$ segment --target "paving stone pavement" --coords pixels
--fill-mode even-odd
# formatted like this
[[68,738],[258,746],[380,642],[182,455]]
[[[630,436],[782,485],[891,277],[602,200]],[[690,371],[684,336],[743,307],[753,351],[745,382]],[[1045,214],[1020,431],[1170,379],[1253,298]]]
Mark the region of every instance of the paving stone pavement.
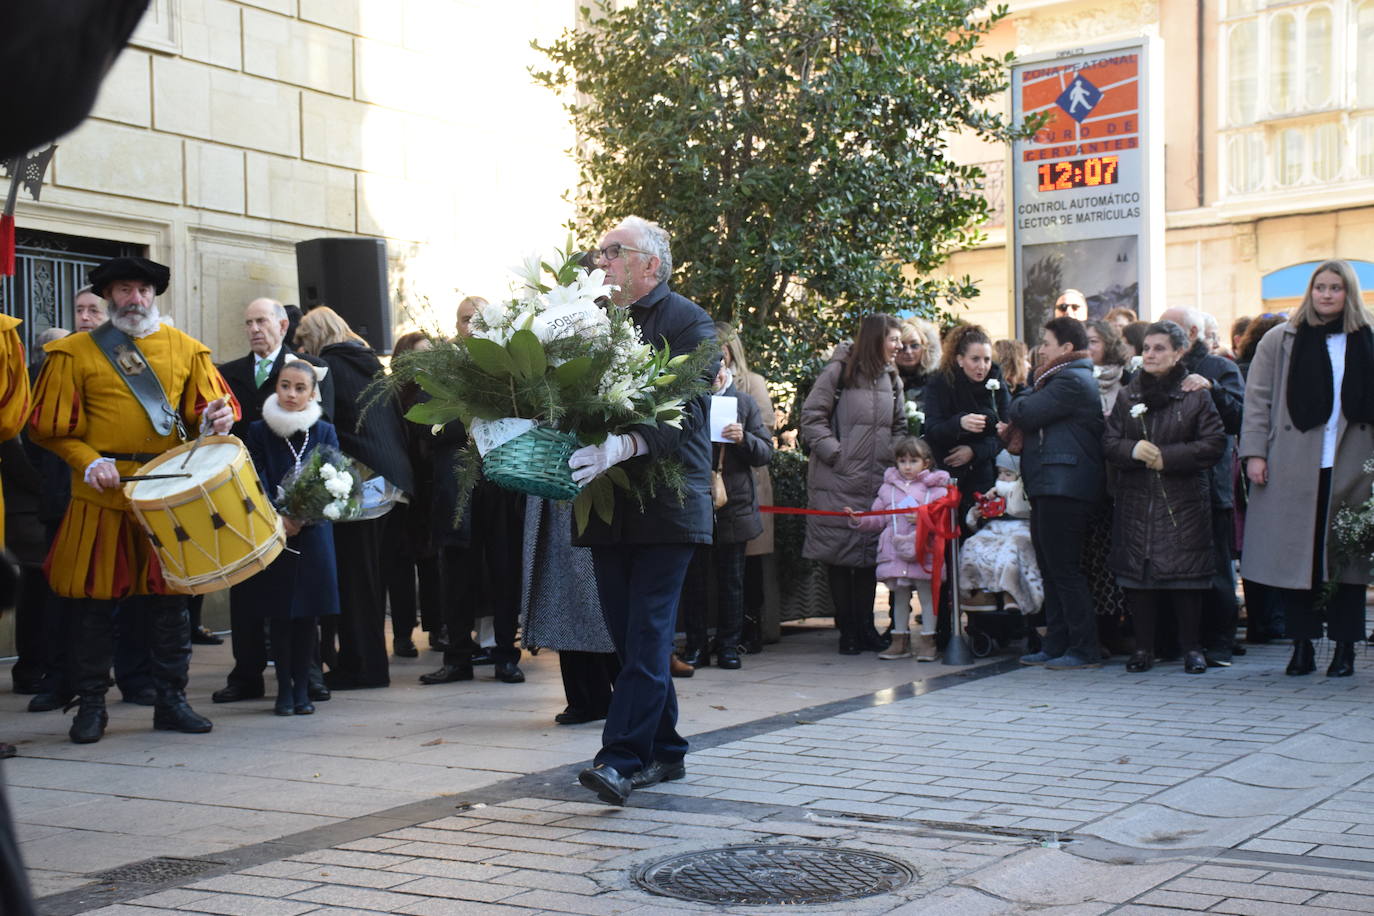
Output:
[[[319,791],[305,773],[320,760],[296,744],[269,756],[276,766],[306,755],[294,781],[302,793],[299,833],[280,827],[262,842],[232,844],[241,824],[191,816],[176,825],[184,856],[209,860],[205,872],[155,886],[92,884],[56,889],[41,901],[44,913],[155,916],[160,913],[279,914],[618,913],[796,911],[792,907],[709,906],[648,894],[632,880],[639,867],[674,854],[747,843],[840,847],[880,853],[906,862],[916,878],[892,893],[803,909],[816,913],[1053,914],[1204,912],[1249,914],[1374,912],[1374,652],[1361,651],[1353,679],[1285,678],[1286,646],[1255,647],[1233,667],[1190,677],[1171,664],[1130,676],[1118,660],[1099,670],[1057,672],[1016,666],[1009,658],[971,672],[908,665],[906,681],[840,701],[825,695],[787,706],[777,695],[751,710],[765,717],[698,732],[685,779],[636,792],[624,808],[605,807],[574,783],[592,740],[574,746],[523,739],[478,756],[477,766],[509,767],[477,785],[455,784],[443,798],[412,741],[397,755],[361,750],[346,771],[366,792]],[[157,844],[162,805],[190,790],[234,794],[243,817],[250,817],[264,783],[244,761],[212,773],[195,757],[197,779],[183,783],[165,769],[140,766],[131,748],[121,758],[133,796],[104,796],[86,813],[59,803],[109,761],[67,760],[49,780],[63,824],[110,816],[146,856],[179,854]],[[784,643],[785,682],[820,678],[822,656]],[[724,682],[730,706],[750,709],[740,681]],[[204,831],[221,839],[221,847],[203,851],[187,844]],[[45,800],[21,787],[21,818]],[[896,666],[873,661],[863,670],[891,678]],[[470,771],[453,761],[444,770],[456,778]],[[26,826],[25,851],[43,840]],[[387,729],[363,722],[362,736]],[[343,818],[331,807],[352,799]],[[913,685],[909,676],[940,671]],[[391,807],[392,793],[411,796]]]

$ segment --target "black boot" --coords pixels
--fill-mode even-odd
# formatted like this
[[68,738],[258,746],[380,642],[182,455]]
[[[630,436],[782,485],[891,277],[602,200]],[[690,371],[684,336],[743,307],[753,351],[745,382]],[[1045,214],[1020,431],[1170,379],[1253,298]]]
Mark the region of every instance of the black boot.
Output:
[[82,744],[99,742],[109,721],[105,706],[104,695],[92,693],[83,695],[65,707],[69,710],[73,704],[80,704],[69,733],[70,740],[74,743]]
[[1309,674],[1315,671],[1315,654],[1311,639],[1295,639],[1293,653],[1285,673],[1290,676],[1299,676]]
[[211,731],[213,726],[211,721],[195,712],[180,691],[160,691],[154,715],[154,728],[158,730],[180,731],[186,733],[206,733]]
[[743,618],[743,629],[739,648],[746,654],[760,654],[763,650],[760,620],[759,615],[746,611]]
[[695,669],[709,667],[712,653],[708,644],[704,641],[698,646],[687,646],[678,656],[681,661]]
[[1327,677],[1345,677],[1352,676],[1354,672],[1353,664],[1355,655],[1354,641],[1336,641],[1332,659],[1327,671]]

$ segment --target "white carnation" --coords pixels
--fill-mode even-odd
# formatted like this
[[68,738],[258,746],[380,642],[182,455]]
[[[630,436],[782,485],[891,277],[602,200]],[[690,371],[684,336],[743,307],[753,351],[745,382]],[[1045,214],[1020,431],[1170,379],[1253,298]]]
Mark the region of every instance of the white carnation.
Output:
[[341,514],[341,507],[339,501],[327,503],[323,508],[322,513],[324,517],[330,520],[336,520],[340,518]]
[[1140,418],[1147,412],[1148,408],[1144,403],[1137,403],[1130,408],[1130,416],[1133,418]]
[[988,378],[984,386],[990,391],[998,391],[1001,387],[1000,381],[994,378]]

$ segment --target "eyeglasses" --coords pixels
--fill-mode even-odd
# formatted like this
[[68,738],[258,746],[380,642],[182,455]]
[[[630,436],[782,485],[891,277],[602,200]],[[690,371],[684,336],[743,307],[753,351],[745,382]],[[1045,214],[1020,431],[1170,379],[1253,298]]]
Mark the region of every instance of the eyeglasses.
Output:
[[901,345],[900,349],[904,351],[917,352],[923,349],[923,345],[919,343],[906,343]]
[[608,263],[619,258],[623,251],[628,251],[646,254],[651,254],[651,252],[618,243],[613,243],[604,247],[598,249],[594,249],[591,253],[599,260]]

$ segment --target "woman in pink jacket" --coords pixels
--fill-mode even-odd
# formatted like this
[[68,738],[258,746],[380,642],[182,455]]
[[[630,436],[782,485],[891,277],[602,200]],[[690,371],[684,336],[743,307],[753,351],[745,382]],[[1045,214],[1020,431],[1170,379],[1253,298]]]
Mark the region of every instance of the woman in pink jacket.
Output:
[[877,579],[883,581],[892,594],[893,620],[892,645],[878,658],[887,660],[913,657],[909,625],[913,587],[920,599],[922,630],[914,653],[918,661],[935,661],[936,608],[931,587],[935,551],[923,561],[917,561],[917,508],[946,496],[951,479],[947,472],[935,469],[935,459],[931,448],[924,440],[909,436],[899,440],[894,447],[896,465],[887,469],[872,507],[874,511],[910,508],[913,512],[908,514],[857,517],[848,506],[851,527],[879,531]]

